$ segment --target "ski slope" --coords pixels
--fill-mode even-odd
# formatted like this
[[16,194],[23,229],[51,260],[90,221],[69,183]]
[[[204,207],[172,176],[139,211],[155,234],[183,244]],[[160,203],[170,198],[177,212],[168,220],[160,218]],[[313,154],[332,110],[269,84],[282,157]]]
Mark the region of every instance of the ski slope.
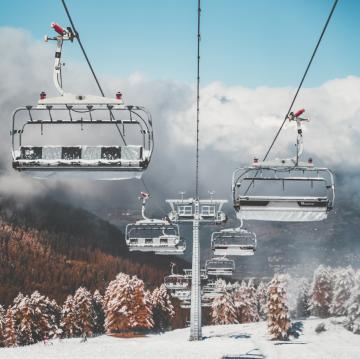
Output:
[[179,329],[159,335],[149,335],[145,337],[128,339],[117,338],[104,335],[95,338],[91,338],[85,343],[81,343],[79,338],[74,339],[54,340],[49,344],[39,343],[31,346],[15,348],[0,348],[0,359],[15,359],[64,359],[111,359],[115,358],[124,359],[184,359],[204,358],[209,359],[220,359],[224,355],[236,355],[243,354],[252,349],[258,348],[267,359],[360,359],[360,336],[347,331],[339,324],[332,324],[330,319],[324,320],[328,330],[320,334],[315,334],[314,329],[322,320],[316,319],[309,319],[304,322],[304,334],[298,339],[294,339],[289,342],[275,342],[269,341],[266,332],[266,323],[256,323],[237,325],[215,326],[208,326],[203,329],[204,340],[200,342],[188,342],[189,329]]

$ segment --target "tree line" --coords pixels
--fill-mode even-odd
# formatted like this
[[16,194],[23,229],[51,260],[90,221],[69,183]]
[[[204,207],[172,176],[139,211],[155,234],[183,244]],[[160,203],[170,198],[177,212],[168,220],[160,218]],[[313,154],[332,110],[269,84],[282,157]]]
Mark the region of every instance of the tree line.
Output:
[[350,267],[329,268],[321,265],[315,270],[311,281],[307,278],[293,278],[289,275],[275,275],[269,283],[261,282],[255,285],[253,280],[231,283],[221,280],[217,282],[217,286],[222,288],[222,294],[213,300],[210,315],[213,324],[230,324],[255,322],[261,320],[267,320],[270,337],[275,340],[287,340],[291,335],[298,336],[297,328],[291,323],[291,319],[303,319],[312,315],[322,318],[333,316],[337,317],[344,316],[344,327],[356,334],[360,334],[360,271],[356,271]]
[[171,328],[171,318],[175,315],[174,308],[164,285],[158,287],[151,291],[145,289],[144,282],[135,276],[119,273],[114,280],[109,283],[103,297],[97,289],[92,293],[84,287],[79,287],[73,295],[68,295],[62,306],[59,306],[55,300],[42,295],[37,291],[33,292],[30,296],[19,293],[7,308],[0,306],[0,346],[9,347],[28,345],[55,338],[65,338],[82,337],[84,341],[88,337],[105,333],[113,335],[132,335],[150,331],[162,332]]

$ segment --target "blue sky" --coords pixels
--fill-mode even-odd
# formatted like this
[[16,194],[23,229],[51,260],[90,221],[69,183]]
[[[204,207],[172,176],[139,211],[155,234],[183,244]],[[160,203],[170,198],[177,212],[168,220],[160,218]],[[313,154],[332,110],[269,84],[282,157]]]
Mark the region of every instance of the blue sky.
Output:
[[[331,0],[203,0],[202,33],[202,84],[218,81],[231,85],[241,85],[249,87],[266,86],[296,86],[314,47],[332,4]],[[142,0],[124,1],[116,0],[90,1],[66,0],[85,47],[99,75],[126,77],[135,72],[141,72],[149,78],[193,82],[195,78],[197,0]],[[332,21],[325,36],[305,85],[310,87],[319,85],[331,79],[360,74],[360,26],[359,22],[360,0],[340,0]],[[3,0],[1,4],[0,25],[25,28],[36,39],[41,41],[45,34],[51,34],[50,23],[54,21],[66,26],[68,22],[59,0]],[[71,63],[71,59],[83,61],[78,46],[74,44],[72,50],[67,50],[66,62]]]

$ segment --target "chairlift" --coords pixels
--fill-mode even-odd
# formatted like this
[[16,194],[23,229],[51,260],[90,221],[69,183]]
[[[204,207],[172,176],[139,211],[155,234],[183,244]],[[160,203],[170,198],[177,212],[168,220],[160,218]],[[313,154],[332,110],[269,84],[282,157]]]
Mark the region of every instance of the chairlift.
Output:
[[232,276],[235,270],[235,264],[234,260],[229,259],[225,257],[214,257],[211,259],[207,260],[205,266],[207,275],[210,276]]
[[307,162],[299,161],[303,151],[302,121],[308,121],[300,117],[304,110],[300,110],[294,114],[290,114],[289,120],[297,122],[297,133],[296,154],[295,158],[260,161],[256,158],[251,166],[238,168],[233,174],[232,184],[233,200],[234,207],[240,220],[258,220],[291,222],[298,221],[318,221],[326,219],[334,204],[335,196],[334,174],[327,168],[315,167],[311,158]]
[[218,296],[222,295],[225,291],[222,287],[217,285],[216,282],[208,282],[203,286],[201,291],[202,293],[202,298],[206,300],[211,300],[218,297]]
[[213,281],[208,281],[202,288],[202,293],[213,293],[220,294],[224,293],[225,290],[224,287],[223,287],[219,285],[215,282]]
[[186,300],[190,301],[191,299],[191,291],[190,289],[188,290],[176,290],[170,294],[172,295],[171,296],[178,299],[182,301],[186,301]]
[[156,254],[182,254],[185,249],[185,245],[180,241],[180,237],[178,225],[170,223],[167,219],[150,219],[145,216],[145,210],[146,202],[149,198],[149,194],[141,191],[141,196],[138,198],[142,200],[142,215],[143,219],[127,225],[125,233],[125,239],[130,251],[153,252]]
[[[226,214],[222,210],[223,205],[228,201],[224,200],[213,199],[213,193],[215,192],[210,192],[210,199],[200,199],[198,202],[199,206],[198,210],[199,216],[199,220],[203,222],[211,222],[215,224],[220,224],[226,222],[227,218]],[[165,201],[171,206],[171,212],[167,215],[171,221],[175,223],[192,222],[195,217],[195,207],[197,203],[194,198],[189,198],[185,199],[183,195],[185,192],[181,192],[181,199],[169,199]]]
[[256,250],[257,244],[256,234],[247,230],[243,228],[241,223],[241,227],[224,229],[220,231],[212,233],[211,238],[211,248],[213,251],[215,256],[249,256],[254,255]]
[[[184,273],[184,276],[187,278],[191,279],[192,277],[192,269],[183,269]],[[204,280],[208,278],[207,274],[206,269],[201,269],[200,272],[200,277],[203,281]]]
[[[70,28],[64,29],[53,22],[52,26],[58,35],[51,38],[46,36],[46,41],[54,39],[57,43],[53,76],[55,87],[61,96],[48,98],[45,92],[41,92],[37,106],[26,106],[18,108],[13,112],[11,135],[12,146],[13,168],[18,171],[40,179],[52,179],[81,178],[99,180],[115,180],[135,178],[140,178],[144,170],[148,167],[153,151],[153,135],[151,115],[143,106],[128,106],[124,105],[121,92],[117,92],[113,98],[88,95],[76,95],[64,92],[62,84],[61,67],[61,54],[63,42],[67,40],[73,41],[76,36]],[[100,142],[100,135],[105,133],[107,138]],[[40,136],[34,134],[35,129],[39,131]],[[111,133],[111,142],[108,137]]]
[[175,265],[174,263],[171,263],[171,274],[167,276],[165,276],[164,280],[164,284],[167,289],[170,290],[183,290],[188,288],[190,283],[189,282],[189,278],[187,278],[183,275],[174,273],[173,269]]

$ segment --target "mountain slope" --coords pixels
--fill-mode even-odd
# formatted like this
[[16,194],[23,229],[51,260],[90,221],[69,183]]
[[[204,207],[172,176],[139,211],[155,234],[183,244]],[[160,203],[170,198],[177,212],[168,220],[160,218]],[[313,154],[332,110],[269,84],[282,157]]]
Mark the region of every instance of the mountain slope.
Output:
[[180,259],[141,253],[129,253],[125,243],[123,233],[105,221],[84,210],[75,208],[45,197],[41,197],[22,203],[20,198],[9,198],[0,199],[0,303],[8,305],[19,291],[27,294],[37,290],[62,302],[65,297],[81,285],[85,286],[92,291],[96,289],[103,290],[107,284],[120,271],[136,275],[145,281],[147,288],[151,288],[162,283],[165,274],[169,272],[169,261],[175,261],[181,268],[186,263]]

